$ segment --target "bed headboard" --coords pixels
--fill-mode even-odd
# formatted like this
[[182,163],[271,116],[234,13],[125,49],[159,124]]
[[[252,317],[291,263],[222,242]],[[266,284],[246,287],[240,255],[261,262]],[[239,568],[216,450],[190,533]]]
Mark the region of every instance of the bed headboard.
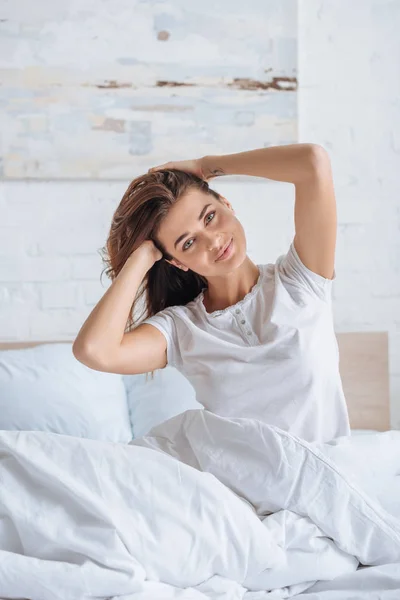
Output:
[[345,333],[336,333],[340,356],[340,371],[348,408],[351,426],[354,429],[375,429],[379,431],[385,431],[390,429],[390,398],[388,348],[388,332],[347,332]]
[[[383,431],[390,429],[389,371],[388,366],[388,332],[347,332],[345,333],[336,333],[340,356],[340,371],[352,429],[372,429]],[[0,342],[0,349],[13,349],[30,347],[45,343],[56,343],[56,341],[40,341],[36,342]],[[64,340],[64,342],[71,342],[71,340]]]

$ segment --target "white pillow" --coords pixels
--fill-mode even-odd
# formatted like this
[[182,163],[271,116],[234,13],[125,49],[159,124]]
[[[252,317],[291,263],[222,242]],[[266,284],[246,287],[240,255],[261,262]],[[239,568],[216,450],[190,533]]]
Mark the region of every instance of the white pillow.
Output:
[[190,409],[203,409],[202,405],[197,402],[194,388],[186,378],[174,367],[168,366],[154,372],[154,380],[150,374],[128,375],[123,376],[126,389],[132,429],[134,438],[142,437],[148,433],[152,427]]
[[78,361],[72,353],[72,343],[51,343],[23,349],[4,350],[0,351],[0,430],[36,430],[107,441],[127,443],[132,439],[125,388],[121,375],[101,372],[90,369]]

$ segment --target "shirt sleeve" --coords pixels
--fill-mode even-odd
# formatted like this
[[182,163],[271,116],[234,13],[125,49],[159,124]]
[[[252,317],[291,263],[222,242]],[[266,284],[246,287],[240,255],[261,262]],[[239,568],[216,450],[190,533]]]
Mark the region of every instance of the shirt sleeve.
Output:
[[179,361],[179,356],[177,340],[178,339],[174,314],[170,307],[167,308],[144,320],[141,324],[149,324],[155,327],[163,334],[166,339],[167,345],[167,361],[168,365],[176,367]]
[[277,265],[281,275],[289,280],[293,284],[307,292],[327,302],[331,302],[332,296],[332,287],[336,277],[336,271],[334,268],[333,279],[326,278],[312,271],[303,264],[292,242],[287,253],[278,258]]

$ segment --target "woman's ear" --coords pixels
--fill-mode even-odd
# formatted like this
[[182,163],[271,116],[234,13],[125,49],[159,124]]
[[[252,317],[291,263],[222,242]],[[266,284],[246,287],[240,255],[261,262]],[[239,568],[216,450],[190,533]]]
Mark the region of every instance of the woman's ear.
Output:
[[232,205],[229,202],[224,196],[220,195],[220,198],[223,203],[231,210],[232,210],[233,214],[235,214],[235,210],[234,212]]
[[175,259],[170,260],[166,259],[164,260],[173,266],[174,266],[183,270],[183,271],[187,271],[190,269]]

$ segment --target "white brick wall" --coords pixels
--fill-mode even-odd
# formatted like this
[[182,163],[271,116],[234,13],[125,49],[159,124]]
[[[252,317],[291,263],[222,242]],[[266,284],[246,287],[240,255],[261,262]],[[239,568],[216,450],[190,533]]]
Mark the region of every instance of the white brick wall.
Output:
[[334,310],[336,331],[369,330],[387,330],[389,334],[389,362],[391,390],[392,425],[400,429],[400,142],[400,39],[398,32],[400,25],[400,3],[386,0],[300,0],[299,21],[299,68],[300,88],[299,105],[300,113],[299,132],[300,140],[322,143],[330,151],[335,177],[339,220],[337,262],[338,279],[334,287]]
[[[330,152],[335,178],[339,219],[336,267],[338,278],[334,287],[334,311],[336,331],[387,330],[390,336],[390,358],[392,425],[400,429],[400,77],[400,3],[383,0],[299,0],[299,140],[320,143]],[[104,244],[112,213],[129,182],[20,182],[3,182],[0,187],[0,340],[73,339],[85,319],[108,285],[106,276],[100,284],[102,264],[97,250]],[[216,179],[212,184],[231,201],[247,232],[249,255],[257,262],[269,262],[286,249],[293,235],[293,189],[291,185],[270,183],[235,184]],[[248,149],[254,147],[249,139]]]

